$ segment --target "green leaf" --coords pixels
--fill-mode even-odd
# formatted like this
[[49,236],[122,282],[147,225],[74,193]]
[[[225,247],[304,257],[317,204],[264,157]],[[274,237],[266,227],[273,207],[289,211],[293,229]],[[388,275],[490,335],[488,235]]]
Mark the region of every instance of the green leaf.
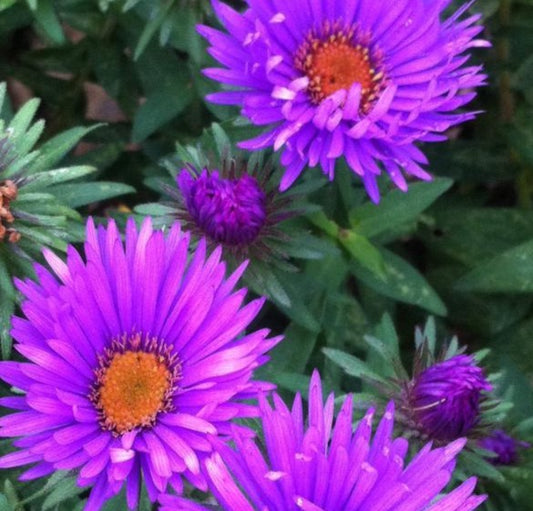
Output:
[[367,364],[354,356],[340,350],[331,348],[323,348],[322,351],[327,357],[338,365],[349,375],[358,378],[365,378],[384,383],[387,383],[383,378],[369,368]]
[[321,260],[327,256],[333,256],[338,257],[340,254],[340,249],[338,248],[336,243],[328,238],[318,238],[307,233],[298,231],[294,236],[291,236],[291,242],[284,245],[283,248],[283,252],[289,256],[302,259],[317,260]]
[[54,44],[59,45],[63,45],[66,41],[61,23],[55,11],[55,4],[54,0],[39,0],[35,13],[35,17],[37,24],[37,26],[44,35]]
[[30,125],[40,103],[40,99],[35,98],[28,101],[20,108],[11,121],[8,128],[11,132],[11,139],[15,142],[20,138],[24,137],[26,131]]
[[[7,498],[4,494],[0,494],[0,511],[12,511],[13,509],[11,505],[9,503]],[[1,3],[0,5],[0,11],[1,9]]]
[[[6,9],[7,9],[17,2],[19,0],[0,0],[0,12]],[[0,103],[1,105],[1,101]]]
[[80,166],[75,166],[67,167],[36,173],[27,178],[26,184],[24,186],[24,191],[27,192],[35,189],[42,190],[42,188],[72,180],[96,171],[94,167],[82,165]]
[[79,494],[85,490],[84,488],[77,485],[76,481],[76,477],[68,477],[55,484],[54,488],[44,500],[42,506],[43,511],[53,508],[58,504],[66,500]]
[[378,278],[370,271],[355,261],[351,261],[350,268],[355,276],[371,288],[381,294],[402,302],[413,304],[439,315],[446,315],[446,306],[421,274],[406,261],[386,249],[382,249],[381,253],[383,258],[385,278],[383,280]]
[[507,208],[450,207],[448,203],[434,209],[434,224],[431,232],[424,232],[424,240],[430,248],[446,255],[468,266],[473,267],[484,261],[496,256],[509,249],[533,238],[533,211]]
[[458,280],[456,287],[462,290],[481,292],[501,292],[530,293],[533,289],[533,248],[533,239],[507,251],[481,264]]
[[339,226],[333,221],[329,219],[323,211],[319,211],[312,214],[308,215],[308,219],[316,226],[333,238],[337,238],[339,229]]
[[284,333],[285,338],[270,353],[270,361],[267,368],[274,375],[282,371],[292,371],[296,373],[303,373],[305,368],[314,349],[318,336],[318,332],[314,332],[292,322]]
[[11,317],[14,313],[15,309],[15,305],[14,298],[11,293],[13,289],[11,285],[11,290],[7,290],[3,287],[0,288],[0,301],[1,305],[0,310],[0,343],[2,359],[7,361],[10,357],[13,343],[10,333],[11,327]]
[[38,244],[41,244],[46,246],[50,246],[64,252],[66,249],[67,244],[62,240],[58,238],[59,232],[55,232],[48,228],[28,227],[24,225],[17,225],[17,230],[25,237],[32,240]]
[[218,123],[214,123],[211,125],[211,129],[216,146],[218,155],[221,160],[227,157],[227,154],[231,147],[231,142],[228,136],[222,127]]
[[33,172],[48,170],[61,160],[67,153],[77,145],[81,138],[93,130],[102,125],[98,124],[90,127],[76,127],[61,133],[50,139],[39,148],[39,157],[31,164],[30,169]]
[[395,228],[405,223],[413,220],[426,209],[441,195],[453,185],[452,179],[438,178],[430,182],[423,182],[411,184],[407,193],[396,189],[387,194],[381,201],[379,205],[368,203],[350,212],[350,222],[356,232],[367,237],[372,237]]
[[361,264],[365,268],[374,274],[378,279],[385,280],[386,276],[384,262],[381,254],[377,248],[365,237],[355,231],[340,229],[338,233],[338,239],[341,244],[357,262]]
[[187,90],[185,86],[181,91],[162,91],[147,98],[146,102],[137,110],[133,123],[132,136],[132,143],[141,142],[166,123],[171,120],[184,110],[192,98],[192,90]]
[[98,181],[99,182],[76,183],[61,185],[52,188],[51,191],[65,204],[73,208],[77,208],[81,206],[115,197],[120,195],[134,193],[135,189],[127,184],[114,182]]
[[24,155],[30,151],[34,146],[44,130],[45,124],[44,120],[39,120],[25,133],[22,139],[17,142],[17,151],[18,155]]
[[146,204],[142,204],[135,206],[134,211],[139,214],[146,216],[160,216],[175,215],[176,209],[162,204],[156,203],[148,203]]
[[463,450],[460,455],[461,467],[470,474],[484,477],[501,482],[501,483],[505,482],[503,475],[492,465],[486,460],[482,458],[478,455],[468,450]]
[[165,20],[166,17],[169,10],[173,4],[170,0],[162,4],[153,4],[157,11],[146,24],[143,31],[140,36],[134,52],[134,60],[137,60],[145,49],[155,33]]

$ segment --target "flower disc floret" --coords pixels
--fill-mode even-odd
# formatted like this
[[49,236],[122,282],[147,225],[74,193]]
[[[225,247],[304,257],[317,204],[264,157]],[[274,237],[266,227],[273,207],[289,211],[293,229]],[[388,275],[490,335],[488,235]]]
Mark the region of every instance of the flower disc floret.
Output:
[[231,436],[230,419],[257,415],[257,408],[243,401],[259,391],[269,390],[272,385],[252,380],[253,370],[267,360],[266,352],[281,339],[268,337],[268,330],[244,332],[261,307],[262,298],[243,305],[246,291],[233,289],[245,268],[245,263],[226,279],[220,246],[207,258],[205,240],[189,251],[189,237],[176,223],[166,232],[153,230],[150,219],[146,219],[139,230],[131,218],[127,224],[124,241],[114,222],[96,228],[89,219],[83,256],[70,246],[66,263],[49,251],[44,253],[52,272],[36,264],[37,281],[16,282],[25,299],[20,306],[27,319],[14,316],[12,333],[17,351],[28,360],[0,362],[0,377],[19,390],[18,396],[0,398],[0,404],[15,411],[0,418],[0,437],[18,437],[13,444],[19,449],[0,458],[0,469],[32,464],[20,477],[24,480],[35,479],[59,470],[76,470],[79,486],[93,486],[84,510],[95,511],[124,486],[129,508],[137,508],[141,481],[152,501],[171,484],[176,491],[182,491],[184,477],[196,488],[207,489],[201,461],[212,450],[211,439],[217,435]]
[[148,428],[153,426],[159,413],[173,410],[172,397],[181,378],[181,366],[178,359],[165,344],[157,339],[151,339],[144,343],[139,333],[132,336],[126,336],[119,342],[113,342],[112,346],[100,360],[100,366],[95,372],[96,379],[90,397],[100,414],[102,427],[119,435],[137,428]]
[[280,184],[281,191],[289,188],[307,166],[319,166],[330,179],[334,178],[336,162],[342,158],[361,179],[372,201],[380,200],[376,177],[384,170],[401,190],[408,190],[405,175],[427,180],[431,177],[423,167],[428,161],[417,146],[418,142],[443,141],[448,128],[474,118],[476,113],[457,111],[475,97],[475,88],[486,83],[480,66],[466,65],[471,47],[489,46],[487,42],[476,38],[483,28],[475,24],[481,15],[463,16],[472,3],[465,4],[447,19],[443,12],[450,4],[449,0],[320,0],[276,2],[261,0],[246,0],[247,10],[239,13],[218,0],[211,0],[214,10],[225,32],[201,25],[198,29],[210,44],[209,53],[224,67],[206,69],[204,74],[230,88],[209,95],[208,99],[214,103],[240,106],[243,115],[256,125],[265,126],[265,131],[257,137],[240,143],[241,148],[257,150],[269,147],[282,151],[281,159],[285,172]]
[[320,32],[312,31],[297,51],[295,59],[295,65],[309,80],[307,91],[313,104],[319,104],[327,97],[340,90],[349,90],[354,83],[359,83],[361,87],[361,97],[359,107],[360,112],[367,112],[370,108],[372,103],[378,96],[385,83],[384,74],[380,69],[382,65],[379,52],[373,51],[367,46],[368,38],[361,36],[358,32],[357,27],[341,28],[337,24],[332,27],[327,24]]

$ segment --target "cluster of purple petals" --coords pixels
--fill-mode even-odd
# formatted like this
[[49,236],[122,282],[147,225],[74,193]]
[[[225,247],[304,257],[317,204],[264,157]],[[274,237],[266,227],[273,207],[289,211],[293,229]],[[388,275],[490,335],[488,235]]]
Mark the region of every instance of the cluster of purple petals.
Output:
[[422,432],[432,439],[447,442],[466,435],[479,421],[482,393],[490,391],[492,387],[485,377],[482,369],[477,365],[473,356],[469,355],[457,355],[449,359],[431,366],[416,376],[409,397],[409,404],[414,418]]
[[254,177],[246,173],[237,178],[231,179],[220,177],[218,171],[209,171],[205,168],[198,177],[193,177],[188,170],[184,168],[176,179],[184,200],[187,211],[195,225],[210,239],[216,242],[231,246],[248,245],[257,238],[266,220],[266,196]]
[[[17,342],[15,347],[27,362],[0,362],[0,377],[25,394],[0,399],[0,405],[15,411],[0,419],[0,437],[21,437],[13,442],[18,450],[0,458],[0,468],[33,465],[20,476],[22,480],[36,479],[58,470],[77,470],[79,486],[93,486],[85,510],[98,510],[108,498],[125,486],[128,506],[135,509],[142,481],[152,501],[171,484],[175,491],[182,492],[182,476],[195,486],[207,490],[201,460],[212,450],[210,438],[215,435],[230,435],[230,420],[257,415],[257,408],[243,402],[260,391],[269,390],[273,385],[251,381],[253,370],[267,360],[265,353],[281,339],[268,337],[267,329],[242,334],[262,306],[262,298],[243,305],[246,289],[233,289],[244,269],[244,265],[226,279],[219,247],[207,258],[203,239],[191,256],[188,237],[176,223],[166,233],[154,231],[148,218],[139,231],[131,219],[127,225],[124,243],[114,222],[97,229],[89,219],[83,257],[70,245],[66,263],[49,251],[44,253],[52,272],[39,265],[34,267],[39,281],[16,282],[25,299],[21,306],[26,319],[14,316],[12,334]],[[118,435],[104,429],[90,396],[100,358],[116,339],[139,332],[164,344],[181,363],[181,377],[169,411],[160,412],[153,427],[135,429]]]
[[[468,511],[476,509],[486,497],[472,495],[475,484],[473,477],[445,496],[440,494],[450,480],[457,455],[466,440],[457,440],[445,447],[432,449],[430,443],[421,449],[409,463],[404,464],[409,442],[402,438],[393,438],[394,407],[389,405],[373,436],[372,431],[373,410],[369,410],[354,431],[352,424],[353,405],[351,396],[347,396],[334,422],[334,395],[329,395],[324,404],[319,374],[315,371],[310,384],[307,427],[301,398],[298,394],[290,410],[277,395],[273,395],[273,406],[263,397],[260,404],[266,454],[252,439],[235,434],[236,450],[219,443],[216,453],[205,461],[210,487],[224,511],[339,511]],[[163,511],[205,511],[202,506],[180,497],[165,496],[161,499]]]
[[[465,52],[473,47],[488,46],[487,42],[476,38],[483,28],[475,24],[481,15],[462,16],[473,2],[467,3],[448,19],[440,21],[451,0],[310,0],[302,2],[281,2],[270,0],[247,0],[248,8],[242,15],[218,0],[212,0],[213,7],[226,33],[204,25],[197,28],[210,44],[208,51],[224,68],[207,68],[204,73],[212,79],[233,88],[207,96],[211,102],[241,106],[242,112],[254,125],[265,125],[265,131],[256,138],[240,143],[243,148],[257,150],[272,146],[276,150],[282,149],[281,161],[286,170],[279,189],[288,189],[306,167],[320,165],[325,174],[333,179],[336,161],[343,156],[351,169],[360,176],[371,199],[378,202],[379,194],[376,178],[384,168],[397,187],[405,191],[408,187],[404,174],[426,180],[431,178],[422,166],[429,163],[415,143],[446,140],[444,133],[450,127],[474,118],[475,112],[458,113],[457,109],[469,103],[475,96],[474,88],[484,84],[486,76],[481,73],[481,66],[465,65],[470,58]],[[347,29],[354,27],[367,38],[371,53],[382,55],[382,70],[386,85],[367,112],[360,110],[361,84],[355,83],[347,90],[341,88],[315,105],[308,91],[309,79],[295,66],[295,55],[311,32],[316,34],[340,21]]]
[[518,460],[520,450],[531,447],[529,443],[517,440],[510,436],[501,429],[498,429],[493,431],[491,435],[479,441],[479,446],[496,454],[496,457],[488,459],[490,462],[496,465],[514,465]]

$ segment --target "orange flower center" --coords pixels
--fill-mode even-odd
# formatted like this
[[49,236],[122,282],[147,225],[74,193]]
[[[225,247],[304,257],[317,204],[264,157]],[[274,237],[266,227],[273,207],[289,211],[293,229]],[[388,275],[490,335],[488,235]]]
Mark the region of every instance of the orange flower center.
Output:
[[155,353],[127,350],[127,351],[115,353],[107,367],[103,369],[99,379],[99,387],[97,391],[96,404],[101,411],[105,427],[119,434],[126,432],[138,427],[152,426],[159,411],[166,410],[168,403],[168,394],[172,387],[173,376],[166,363],[165,357]]
[[337,30],[323,39],[310,35],[297,52],[295,61],[296,67],[304,73],[309,79],[308,92],[313,103],[318,104],[326,97],[339,90],[349,90],[353,84],[357,83],[361,84],[361,97],[360,110],[364,112],[368,110],[369,105],[378,96],[383,80],[383,72],[377,72],[373,64],[369,48],[365,45],[354,42],[354,31]]

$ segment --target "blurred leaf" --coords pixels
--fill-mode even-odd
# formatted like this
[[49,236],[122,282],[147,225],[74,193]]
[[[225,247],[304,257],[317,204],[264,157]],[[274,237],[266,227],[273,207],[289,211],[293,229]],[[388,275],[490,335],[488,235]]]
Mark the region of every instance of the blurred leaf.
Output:
[[79,178],[95,171],[95,168],[88,166],[71,166],[68,167],[35,173],[26,179],[23,190],[24,193],[37,189],[37,190],[41,190],[46,187]]
[[393,190],[383,197],[379,205],[368,203],[350,212],[350,222],[356,232],[367,237],[373,237],[414,219],[428,207],[453,184],[452,180],[445,178],[437,178],[430,182],[423,182],[411,184],[407,193],[397,189]]
[[134,59],[137,60],[145,49],[155,33],[161,26],[165,20],[168,12],[174,3],[170,0],[158,3],[153,2],[152,5],[154,10],[151,14],[151,17],[145,25],[144,29],[140,36],[134,51]]
[[186,85],[183,85],[181,90],[163,91],[149,96],[144,104],[138,110],[135,116],[132,133],[132,142],[140,142],[146,138],[163,125],[179,114],[187,105],[190,101],[192,96],[190,91],[186,91]]
[[0,0],[0,11],[2,11],[12,6],[18,0]]
[[340,366],[348,375],[359,378],[367,378],[376,381],[385,383],[384,379],[376,373],[371,370],[367,364],[354,356],[337,349],[327,348],[323,348],[322,351],[328,358]]
[[53,44],[60,45],[64,44],[66,41],[60,21],[55,10],[55,2],[52,0],[39,0],[35,12],[35,18],[39,29]]
[[2,304],[0,308],[0,339],[2,359],[7,361],[10,357],[12,346],[12,339],[10,334],[11,326],[11,317],[15,311],[15,305],[13,297],[9,296],[8,291],[4,287],[0,287],[0,303]]
[[425,232],[423,239],[432,248],[468,266],[476,266],[482,261],[489,259],[500,254],[510,248],[533,238],[533,211],[507,208],[490,208],[452,207],[444,203],[433,210],[434,223],[431,232]]
[[76,127],[61,133],[50,139],[39,148],[39,157],[31,164],[31,171],[35,172],[49,169],[55,165],[87,134],[98,127],[100,125],[94,125],[88,128],[80,127]]
[[97,182],[79,183],[67,184],[57,186],[52,189],[53,193],[69,206],[74,208],[101,201],[121,195],[134,193],[135,189],[127,184],[112,182],[99,181]]
[[316,226],[333,238],[337,238],[339,229],[338,225],[333,221],[329,219],[323,211],[319,211],[312,214],[308,215],[309,220]]
[[55,484],[53,488],[43,502],[42,507],[43,511],[54,508],[58,504],[70,498],[79,494],[85,490],[84,488],[77,485],[76,481],[76,477],[68,477]]
[[533,80],[533,54],[523,61],[521,65],[514,75],[514,86],[523,92],[530,104],[533,104],[533,86],[532,88]]
[[341,244],[357,262],[367,269],[379,279],[386,280],[386,270],[382,256],[378,249],[364,236],[350,230],[340,229],[338,234],[338,238]]
[[354,261],[350,264],[350,268],[355,276],[371,288],[381,294],[399,301],[416,305],[438,315],[446,315],[446,307],[443,302],[421,274],[416,269],[403,259],[389,251],[382,248],[381,253],[384,263],[384,271],[385,277],[383,280],[376,278],[376,276],[361,265]]
[[482,292],[511,292],[528,293],[533,291],[533,240],[513,248],[476,267],[457,282],[457,288],[463,290]]
[[271,360],[265,369],[273,375],[283,371],[290,371],[296,373],[303,373],[316,344],[318,336],[318,332],[309,330],[295,323],[291,323],[284,333],[285,338],[270,353]]
[[13,509],[9,503],[8,500],[4,494],[0,494],[0,511],[13,511]]
[[460,455],[463,470],[466,470],[468,474],[474,474],[501,482],[506,481],[500,471],[484,459],[472,452],[467,450],[463,450]]

